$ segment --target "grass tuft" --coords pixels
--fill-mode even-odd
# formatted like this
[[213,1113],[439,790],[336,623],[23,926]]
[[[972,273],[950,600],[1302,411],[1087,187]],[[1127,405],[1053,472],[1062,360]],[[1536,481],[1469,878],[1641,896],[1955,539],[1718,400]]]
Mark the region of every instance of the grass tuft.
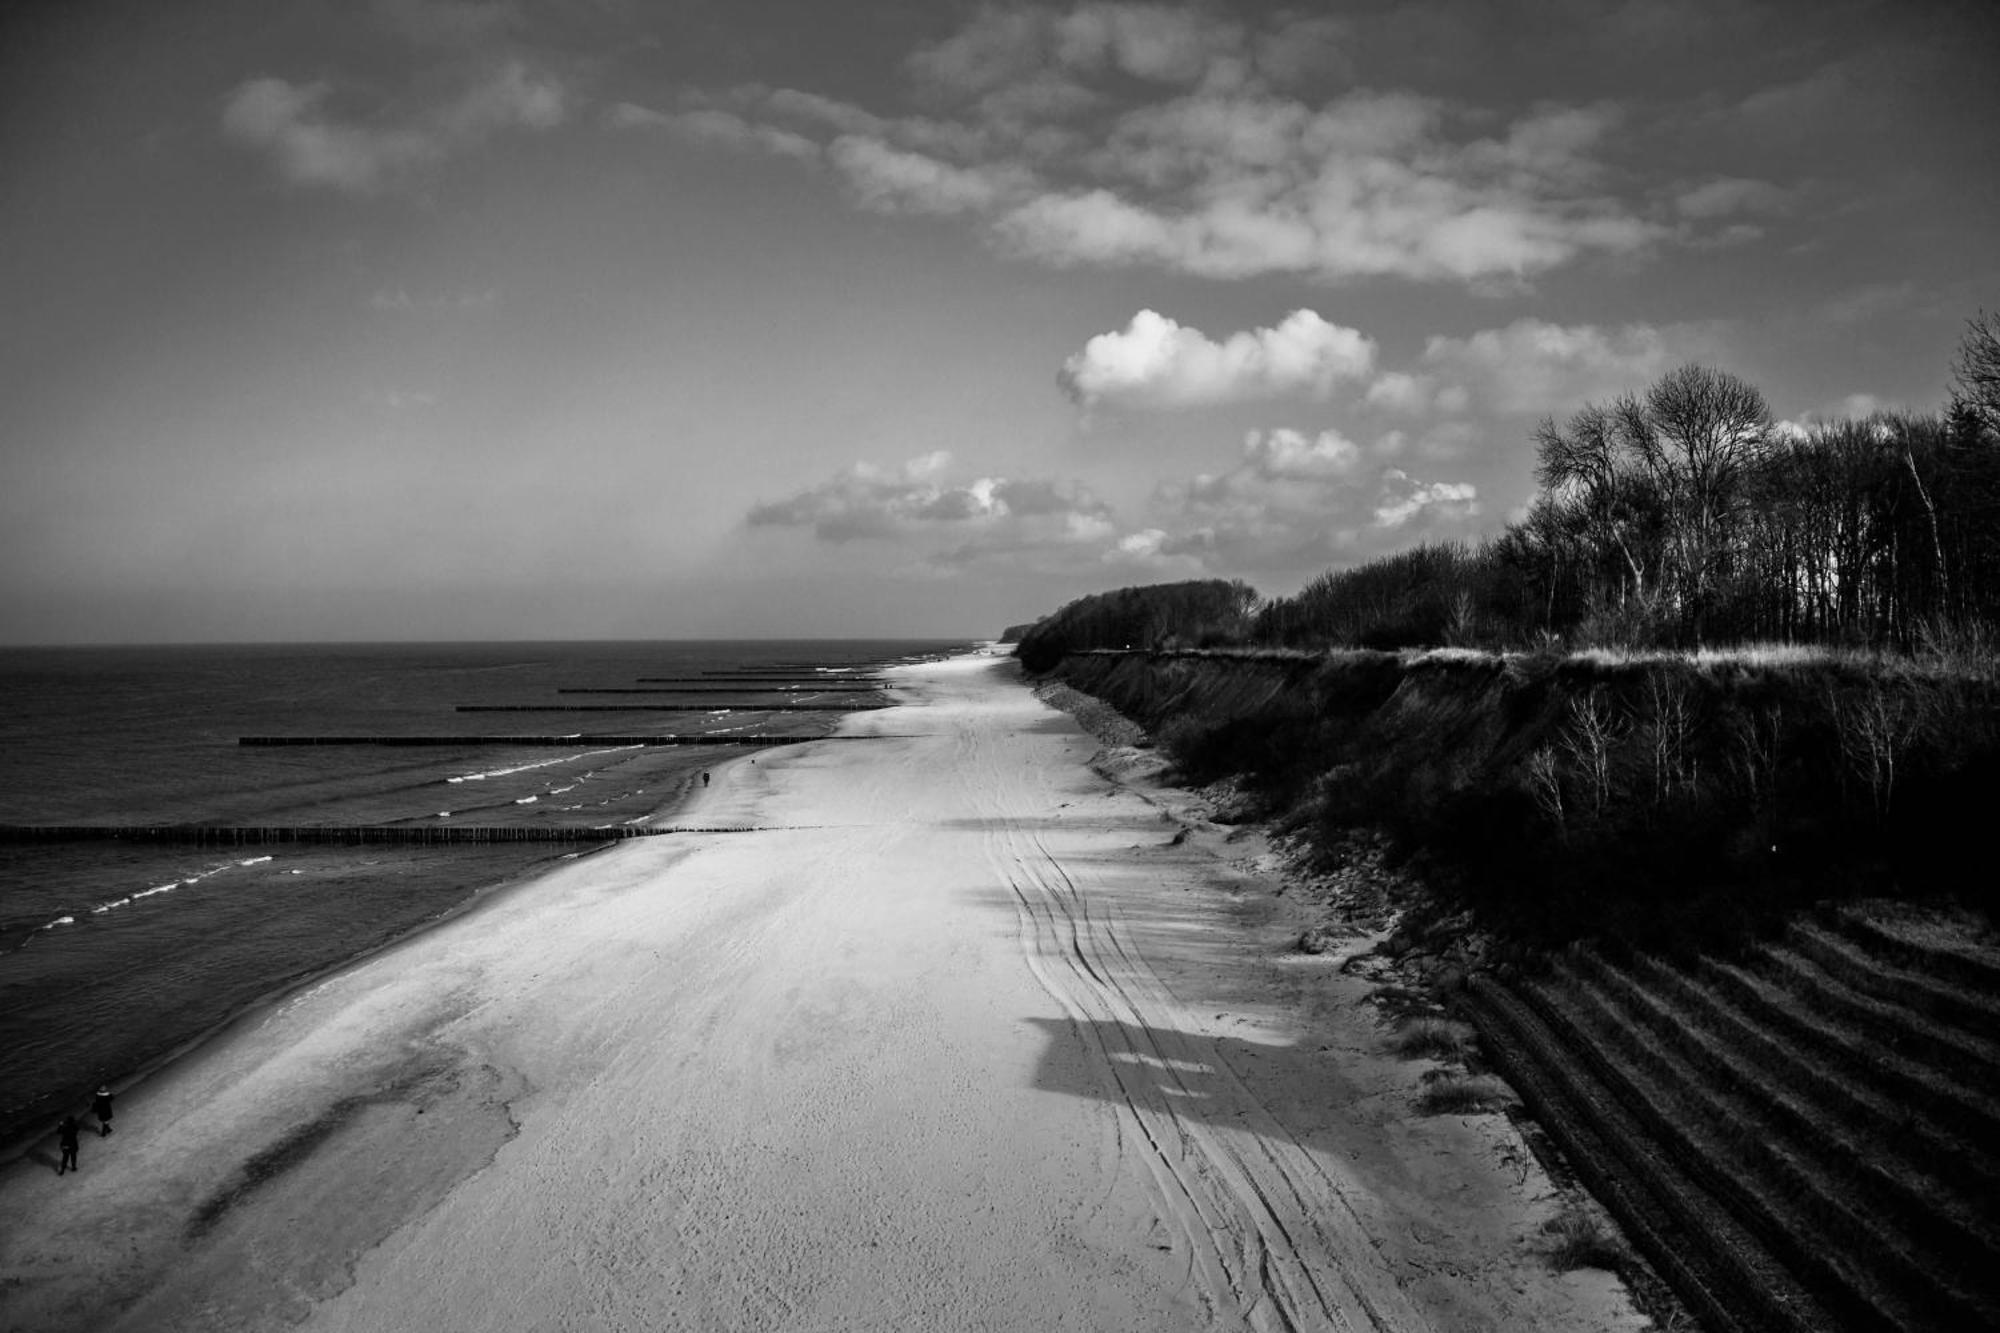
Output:
[[1433,1017],[1418,1017],[1402,1023],[1392,1042],[1392,1049],[1398,1054],[1410,1059],[1429,1058],[1445,1061],[1463,1060],[1470,1043],[1470,1032],[1461,1025]]
[[1421,1114],[1462,1114],[1479,1113],[1497,1109],[1508,1100],[1507,1089],[1498,1079],[1485,1075],[1470,1075],[1445,1071],[1433,1071],[1425,1076],[1423,1089],[1417,1100],[1417,1108]]
[[1867,656],[1824,645],[1775,642],[1752,642],[1732,646],[1700,649],[1692,654],[1692,661],[1697,667],[1738,666],[1771,668],[1780,667],[1797,667],[1840,660],[1871,660]]
[[1594,1212],[1571,1206],[1544,1222],[1540,1229],[1547,1245],[1547,1255],[1551,1264],[1562,1272],[1593,1267],[1614,1272],[1621,1271],[1628,1257],[1624,1244]]

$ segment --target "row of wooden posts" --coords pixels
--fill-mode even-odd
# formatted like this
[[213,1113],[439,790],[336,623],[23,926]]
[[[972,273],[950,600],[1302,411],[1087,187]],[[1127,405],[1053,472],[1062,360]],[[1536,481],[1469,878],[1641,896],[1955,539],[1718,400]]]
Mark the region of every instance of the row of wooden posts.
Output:
[[775,746],[795,744],[883,739],[875,736],[731,735],[572,734],[441,736],[379,735],[287,736],[239,736],[239,747],[300,746],[470,747],[475,746],[544,747],[581,745],[613,747],[634,746]]
[[[553,825],[501,826],[400,824],[376,825],[203,826],[199,825],[0,825],[0,844],[113,840],[205,845],[248,846],[276,844],[385,845],[498,844],[507,843],[596,844],[675,833],[723,833],[751,831],[740,827],[671,827],[636,825],[590,827]],[[875,738],[768,735],[547,734],[494,736],[337,735],[329,736],[240,736],[240,747],[348,746],[431,747],[498,746],[710,746],[763,747],[810,742]],[[559,705],[458,705],[458,712],[579,712],[584,711],[711,712],[707,704]],[[838,704],[831,707],[787,703],[745,707],[744,711],[847,711],[883,706],[871,704]],[[732,680],[770,681],[771,677],[717,675],[698,678],[639,678],[643,681],[696,680],[713,688]],[[665,689],[558,689],[563,694],[651,694],[684,692]],[[751,693],[779,692],[774,688],[720,692]],[[879,690],[879,683],[846,687]]]
[[728,833],[753,831],[739,826],[705,827],[625,825],[598,827],[552,826],[351,825],[253,826],[136,825],[0,825],[0,844],[88,841],[129,841],[217,846],[248,846],[278,844],[403,844],[407,845],[527,843],[593,844],[678,833]]

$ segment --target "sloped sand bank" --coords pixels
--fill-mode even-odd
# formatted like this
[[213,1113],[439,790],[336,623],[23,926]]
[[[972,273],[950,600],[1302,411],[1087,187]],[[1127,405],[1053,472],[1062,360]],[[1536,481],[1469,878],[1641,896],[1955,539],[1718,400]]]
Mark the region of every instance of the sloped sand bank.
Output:
[[897,670],[904,707],[848,718],[843,733],[887,736],[863,745],[810,744],[731,763],[685,823],[759,830],[648,840],[584,858],[295,995],[129,1093],[112,1139],[85,1138],[80,1176],[55,1177],[53,1144],[0,1175],[0,1329],[775,1329],[1622,1328],[1644,1324],[1605,1274],[1552,1272],[1533,1250],[1534,1227],[1554,1206],[1546,1181],[1503,1160],[1517,1145],[1500,1117],[1412,1117],[1409,1092],[1421,1067],[1387,1058],[1359,982],[1285,949],[1294,932],[1217,831],[1184,838],[1156,802],[1090,772],[1091,740],[1033,699],[1006,660],[977,656]]

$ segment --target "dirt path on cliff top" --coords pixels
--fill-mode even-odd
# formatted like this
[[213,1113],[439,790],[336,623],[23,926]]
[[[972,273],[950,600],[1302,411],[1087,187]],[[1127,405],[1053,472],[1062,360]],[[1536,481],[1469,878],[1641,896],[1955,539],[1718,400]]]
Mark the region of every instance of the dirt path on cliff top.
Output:
[[756,824],[758,832],[651,840],[585,859],[327,981],[122,1100],[118,1132],[71,1183],[16,1170],[0,1183],[20,1230],[0,1247],[0,1325],[145,1329],[1359,1329],[1639,1327],[1621,1291],[1604,1274],[1554,1274],[1529,1250],[1534,1224],[1551,1208],[1547,1183],[1504,1162],[1513,1133],[1500,1117],[1412,1119],[1407,1106],[1419,1067],[1385,1059],[1359,983],[1283,947],[1294,932],[1215,826],[1181,828],[1152,798],[1090,772],[1091,740],[1029,695],[1008,661],[978,656],[898,670],[908,707],[854,717],[846,732],[878,739],[808,745],[733,764],[689,824]]

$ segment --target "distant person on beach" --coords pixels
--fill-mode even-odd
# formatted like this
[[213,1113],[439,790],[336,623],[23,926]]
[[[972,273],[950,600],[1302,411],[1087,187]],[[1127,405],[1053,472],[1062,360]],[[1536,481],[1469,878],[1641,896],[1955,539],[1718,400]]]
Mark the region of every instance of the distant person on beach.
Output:
[[61,1157],[58,1170],[59,1177],[70,1170],[79,1169],[78,1162],[80,1123],[74,1115],[68,1115],[63,1118],[58,1127],[58,1134]]
[[702,782],[705,789],[710,785],[710,774],[707,772],[702,772]]
[[112,1132],[113,1104],[111,1091],[107,1084],[101,1084],[92,1100],[92,1112],[100,1124],[100,1136],[107,1136]]

